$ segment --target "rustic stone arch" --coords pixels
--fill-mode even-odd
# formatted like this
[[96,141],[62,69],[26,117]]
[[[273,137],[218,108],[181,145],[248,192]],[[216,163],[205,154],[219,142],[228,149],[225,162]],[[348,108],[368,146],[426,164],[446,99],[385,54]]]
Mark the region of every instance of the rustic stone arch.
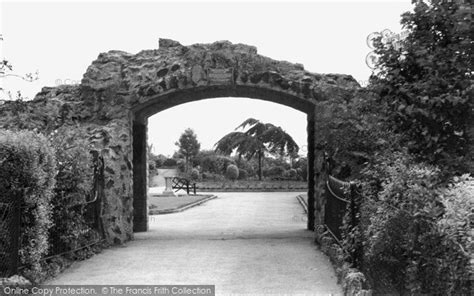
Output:
[[[323,123],[338,111],[337,103],[349,100],[360,87],[350,75],[309,73],[301,64],[278,61],[259,55],[255,47],[223,41],[207,44],[182,45],[172,40],[160,39],[159,49],[147,50],[134,54],[117,51],[102,53],[88,68],[79,85],[44,88],[28,106],[30,113],[47,114],[28,122],[23,122],[21,128],[53,129],[59,126],[73,126],[81,129],[95,148],[101,152],[105,160],[105,179],[103,217],[108,239],[114,242],[120,242],[130,239],[135,231],[147,231],[146,178],[146,123],[149,116],[176,105],[207,98],[226,97],[245,97],[266,100],[282,104],[306,113],[308,118],[309,196],[308,228],[312,229],[323,222],[323,204],[324,144],[318,140],[319,127],[330,128]],[[14,104],[4,104],[0,109],[0,114],[10,114]],[[0,118],[0,126],[11,127],[11,121]]]
[[[235,86],[229,87],[215,86],[209,85],[183,90],[172,91],[165,94],[161,94],[143,104],[138,105],[131,110],[133,121],[132,127],[133,141],[133,177],[134,183],[133,187],[134,197],[134,231],[146,231],[148,227],[147,184],[147,166],[146,153],[147,141],[146,137],[147,133],[147,121],[148,117],[171,107],[185,103],[205,99],[228,97],[244,97],[265,100],[289,106],[287,102],[293,102],[290,106],[307,114],[308,128],[312,126],[311,122],[314,116],[311,104],[305,101],[298,102],[299,98],[288,94],[279,93],[275,91],[262,88],[257,88],[250,86]],[[309,188],[314,188],[313,179],[313,162],[309,160],[308,177]],[[308,228],[313,230],[314,224],[314,210],[308,212]],[[309,159],[314,159],[314,149],[308,149],[308,155]],[[315,141],[312,138],[313,133],[309,133],[308,146]],[[313,200],[314,194],[312,189],[309,190],[311,204],[314,204]],[[232,110],[222,110],[222,112],[229,112]]]

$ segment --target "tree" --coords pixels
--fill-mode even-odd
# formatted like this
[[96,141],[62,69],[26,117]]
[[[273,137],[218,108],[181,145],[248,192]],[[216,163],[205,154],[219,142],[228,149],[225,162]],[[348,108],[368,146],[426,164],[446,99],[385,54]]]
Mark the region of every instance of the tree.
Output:
[[424,1],[416,1],[414,11],[403,14],[401,23],[408,34],[406,38],[397,44],[384,42],[380,37],[375,40],[375,51],[379,58],[376,64],[376,72],[371,78],[371,87],[380,95],[382,104],[386,106],[386,116],[394,131],[401,135],[404,145],[421,160],[427,161],[446,167],[461,169],[469,149],[468,142],[471,102],[474,88],[472,86],[472,50],[473,42],[470,37],[472,28],[471,6],[460,1],[449,1],[433,0],[428,3]]
[[235,150],[239,157],[243,156],[249,160],[255,156],[258,158],[258,172],[259,180],[262,180],[262,162],[266,152],[275,155],[286,155],[298,152],[299,147],[289,134],[288,134],[281,128],[269,123],[263,123],[258,120],[251,118],[249,118],[236,128],[235,130],[241,129],[245,130],[246,126],[250,127],[245,131],[235,131],[228,134],[219,140],[215,145],[217,151],[229,155]]
[[185,157],[185,172],[188,172],[189,166],[189,161],[199,153],[200,148],[200,144],[197,139],[196,135],[192,129],[188,128],[184,132],[180,137],[178,141],[179,142],[174,143],[179,147],[179,153]]
[[[14,77],[19,78],[26,81],[31,82],[39,79],[39,72],[37,71],[34,73],[27,73],[24,75],[20,75],[13,72],[13,66],[8,60],[1,56],[0,65],[0,80],[9,77]],[[6,90],[0,86],[0,93],[6,93],[9,100],[15,100],[22,101],[27,98],[23,97],[20,91],[17,91],[15,98],[11,91]],[[3,41],[3,36],[4,35],[0,34],[0,42]]]

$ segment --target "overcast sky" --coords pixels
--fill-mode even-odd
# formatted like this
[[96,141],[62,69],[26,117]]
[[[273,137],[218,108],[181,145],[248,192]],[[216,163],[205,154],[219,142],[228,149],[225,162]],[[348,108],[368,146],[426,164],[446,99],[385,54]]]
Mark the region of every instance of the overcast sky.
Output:
[[[1,44],[1,56],[13,64],[15,73],[21,74],[40,70],[40,79],[31,83],[15,78],[0,79],[1,86],[12,91],[20,90],[31,99],[44,86],[79,83],[87,68],[99,53],[111,50],[121,50],[133,53],[158,47],[158,38],[168,38],[176,40],[185,45],[223,40],[256,46],[260,54],[279,60],[302,63],[306,70],[317,73],[339,73],[350,74],[364,86],[371,72],[365,63],[365,57],[370,51],[365,39],[370,33],[387,29],[397,32],[401,31],[400,14],[412,9],[411,1],[305,1],[299,2],[269,1],[255,2],[245,1],[235,2],[222,1],[216,2],[184,1],[162,2],[113,2],[39,2],[1,1],[1,18],[0,31],[5,39]],[[278,125],[291,134],[300,146],[306,145],[306,118],[305,114],[285,106],[257,100],[232,98],[228,99],[213,99],[181,105],[156,114],[149,119],[149,143],[153,144],[156,153],[171,155],[176,148],[175,143],[185,128],[190,127],[194,129],[203,148],[209,149],[225,134],[231,131],[249,116]]]

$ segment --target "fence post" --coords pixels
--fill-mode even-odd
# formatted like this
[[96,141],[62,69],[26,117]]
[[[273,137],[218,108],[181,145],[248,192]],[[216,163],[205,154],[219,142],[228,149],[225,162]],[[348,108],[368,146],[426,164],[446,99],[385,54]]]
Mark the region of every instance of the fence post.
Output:
[[350,185],[350,199],[351,217],[351,228],[354,228],[356,225],[356,213],[355,194],[356,194],[355,187],[355,183],[351,182]]
[[19,265],[19,251],[20,243],[21,211],[21,200],[18,196],[14,198],[12,203],[13,209],[12,218],[10,224],[10,231],[11,239],[10,237],[11,247],[11,251],[10,274],[13,275],[17,273]]
[[[350,186],[350,190],[351,212],[351,229],[358,227],[359,221],[358,217],[360,209],[359,206],[360,200],[356,200],[361,196],[359,196],[360,192],[358,190],[357,184],[351,181]],[[351,256],[352,258],[354,267],[359,268],[362,266],[362,246],[359,242],[352,252]]]

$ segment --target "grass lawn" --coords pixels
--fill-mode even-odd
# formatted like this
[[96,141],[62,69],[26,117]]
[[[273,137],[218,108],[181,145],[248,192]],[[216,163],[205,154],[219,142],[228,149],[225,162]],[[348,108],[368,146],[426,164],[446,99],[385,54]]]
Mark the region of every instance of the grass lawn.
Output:
[[184,195],[182,196],[149,196],[149,208],[152,210],[157,210],[159,211],[164,210],[175,209],[195,202],[206,198],[211,195]]

